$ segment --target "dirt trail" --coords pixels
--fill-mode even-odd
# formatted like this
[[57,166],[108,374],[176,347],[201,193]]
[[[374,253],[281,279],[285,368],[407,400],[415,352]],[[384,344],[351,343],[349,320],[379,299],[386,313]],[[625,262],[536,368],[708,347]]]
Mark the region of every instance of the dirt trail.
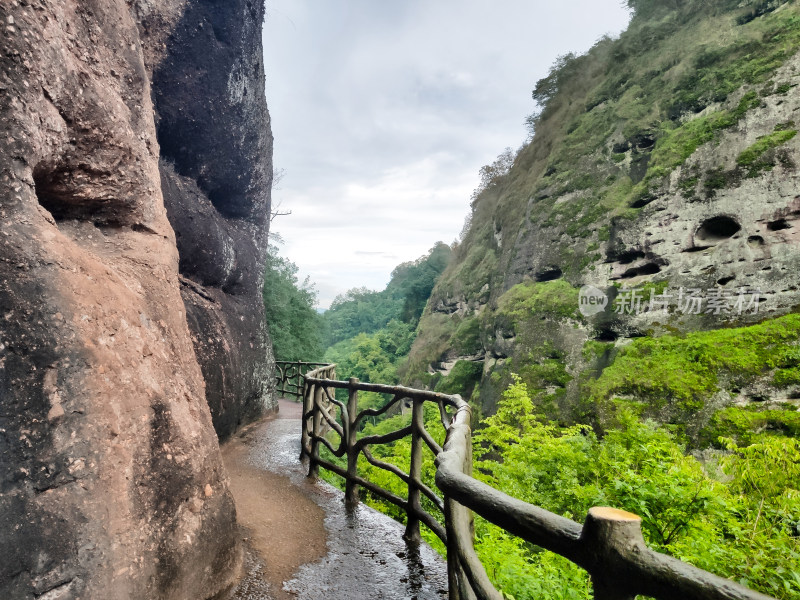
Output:
[[[281,475],[257,466],[250,454],[260,438],[269,435],[270,418],[246,428],[222,447],[222,455],[230,480],[230,488],[236,503],[238,521],[245,530],[248,544],[262,564],[260,573],[270,585],[271,595],[277,600],[296,597],[283,590],[283,582],[288,581],[302,564],[318,560],[325,555],[327,536],[324,527],[325,513],[310,496],[310,485],[302,486],[293,485],[288,475]],[[300,420],[300,405],[282,400],[277,419]]]
[[402,540],[403,526],[363,504],[350,513],[344,510],[342,492],[323,482],[314,482],[306,478],[299,460],[300,405],[281,400],[278,416],[249,426],[224,445],[222,454],[230,479],[230,487],[237,505],[238,520],[244,530],[250,550],[246,565],[247,573],[230,597],[239,600],[344,600],[403,599],[440,600],[446,597],[447,578],[445,562],[429,546],[409,547]]

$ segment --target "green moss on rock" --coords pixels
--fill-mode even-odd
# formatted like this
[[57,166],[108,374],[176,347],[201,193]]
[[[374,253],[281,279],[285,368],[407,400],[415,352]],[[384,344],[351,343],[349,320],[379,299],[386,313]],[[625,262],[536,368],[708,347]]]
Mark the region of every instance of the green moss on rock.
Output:
[[741,153],[737,158],[736,163],[741,167],[750,167],[768,151],[771,149],[779,147],[795,137],[797,134],[797,129],[790,129],[780,125],[775,128],[773,133],[764,136],[760,136],[756,142]]
[[578,290],[566,281],[561,279],[549,282],[528,282],[515,285],[501,296],[498,301],[498,311],[516,323],[529,319],[535,315],[545,315],[558,318],[577,318],[578,300]]
[[684,336],[667,335],[659,338],[639,338],[620,351],[616,359],[590,387],[592,399],[600,404],[618,396],[627,396],[644,402],[647,408],[657,411],[671,406],[679,413],[688,415],[700,410],[722,386],[740,387],[768,374],[774,369],[796,367],[798,363],[798,344],[800,340],[800,314],[790,314],[751,326],[689,333]]

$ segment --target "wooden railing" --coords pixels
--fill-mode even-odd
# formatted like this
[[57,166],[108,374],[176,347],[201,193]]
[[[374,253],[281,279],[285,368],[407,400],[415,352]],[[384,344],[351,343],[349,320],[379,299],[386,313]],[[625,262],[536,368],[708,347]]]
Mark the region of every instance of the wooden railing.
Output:
[[326,366],[328,363],[323,363],[296,361],[276,361],[276,389],[280,392],[282,397],[286,397],[293,396],[299,401],[302,397],[304,375],[311,370]]
[[[420,541],[420,522],[429,528],[446,545],[450,600],[502,600],[503,596],[493,587],[473,547],[473,512],[526,541],[566,557],[590,573],[596,600],[629,600],[640,594],[666,600],[769,600],[767,596],[647,548],[642,535],[639,516],[609,507],[592,507],[583,525],[502,493],[472,477],[471,410],[461,397],[396,386],[334,380],[334,364],[309,371],[304,377],[301,458],[309,461],[309,476],[316,477],[321,466],[345,478],[345,503],[352,508],[359,502],[359,486],[403,510],[408,518],[404,537],[410,544]],[[391,433],[360,437],[356,434],[365,418],[380,416],[407,399],[413,405],[410,425]],[[357,467],[360,454],[372,465],[394,474],[407,485],[407,497],[401,497],[360,476]],[[368,447],[395,442],[410,435],[411,456],[409,472],[375,458]],[[425,402],[437,404],[446,439],[442,448],[425,428],[423,415]],[[421,471],[423,444],[436,455],[436,486],[443,496],[423,483]],[[358,391],[375,392],[392,396],[381,408],[358,410]],[[326,447],[334,456],[348,460],[346,469],[320,457],[320,445]],[[442,522],[422,508],[421,497],[427,497],[443,516]],[[335,398],[334,389],[348,390],[346,403]],[[338,446],[328,439],[331,430],[339,436]]]

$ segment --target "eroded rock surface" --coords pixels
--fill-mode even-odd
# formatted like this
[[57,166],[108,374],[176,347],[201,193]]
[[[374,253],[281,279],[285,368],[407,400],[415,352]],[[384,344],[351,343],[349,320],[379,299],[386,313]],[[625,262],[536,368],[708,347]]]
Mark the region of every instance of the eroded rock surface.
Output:
[[[233,365],[220,378],[245,370],[244,381],[258,380],[252,399],[263,401],[264,367],[244,366],[267,343],[260,321],[235,303],[246,304],[237,291],[258,286],[257,255],[250,263],[236,258],[222,270],[234,301],[208,294],[213,310],[184,309],[175,236],[164,206],[151,84],[152,69],[171,47],[170,34],[181,27],[195,2],[100,0],[4,0],[0,6],[0,93],[0,492],[0,598],[131,598],[208,598],[230,583],[240,560],[234,513],[206,398],[203,376],[187,325],[210,313],[221,322],[211,337]],[[248,224],[220,225],[223,253],[247,239],[257,249],[268,198],[261,196],[249,212],[234,215]],[[238,350],[246,326],[256,336],[247,359]],[[230,14],[225,19],[256,19],[248,27],[260,29],[260,12]],[[178,206],[201,220],[206,205],[187,202]],[[269,175],[263,170],[246,190],[263,190]],[[190,190],[184,170],[174,185]],[[192,295],[195,283],[187,280],[183,295]],[[209,262],[219,262],[220,252],[209,251]],[[220,155],[229,150],[218,145],[208,151]],[[260,45],[254,45],[247,54],[260,54]]]
[[166,45],[168,53],[154,74],[154,95],[158,119],[158,136],[162,154],[161,174],[168,217],[177,235],[183,296],[197,354],[205,378],[207,397],[218,434],[225,437],[263,411],[276,409],[271,392],[272,354],[264,317],[261,291],[266,253],[272,167],[272,140],[264,93],[264,74],[261,34],[263,8],[260,2],[239,0],[222,3],[204,0],[190,2]]

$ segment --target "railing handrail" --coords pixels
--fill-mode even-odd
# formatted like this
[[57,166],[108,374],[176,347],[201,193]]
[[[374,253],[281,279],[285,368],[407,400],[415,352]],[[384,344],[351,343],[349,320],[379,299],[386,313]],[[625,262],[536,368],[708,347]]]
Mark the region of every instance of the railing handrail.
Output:
[[298,400],[302,397],[303,383],[303,376],[308,372],[316,368],[325,366],[329,363],[319,362],[291,361],[285,361],[275,360],[276,372],[276,387],[281,393],[282,397],[293,396]]
[[[583,525],[512,497],[472,477],[471,408],[460,396],[389,385],[335,380],[335,365],[324,365],[304,375],[301,458],[309,458],[309,476],[316,476],[321,466],[343,477],[346,484],[345,499],[350,506],[358,502],[358,486],[362,486],[406,511],[408,518],[405,538],[413,542],[419,540],[419,522],[424,523],[446,543],[451,600],[471,598],[502,600],[502,595],[491,584],[473,546],[472,512],[522,539],[563,556],[590,572],[596,600],[629,600],[640,594],[666,600],[772,600],[770,597],[648,548],[642,536],[640,518],[632,513],[606,507],[592,507]],[[367,416],[383,414],[402,399],[413,400],[411,426],[388,434],[357,439],[358,424]],[[419,505],[420,493],[435,498],[435,493],[422,483],[420,469],[423,442],[436,454],[436,485],[445,497],[438,505],[444,514],[444,528]],[[355,465],[361,452],[374,465],[394,473],[408,484],[408,499],[403,499],[358,476]],[[391,442],[412,435],[411,466],[408,475],[393,465],[374,459],[366,448],[370,444]],[[423,403],[427,401],[439,404],[443,425],[447,431],[445,445],[439,448],[424,427]],[[357,397],[359,390],[392,395],[393,399],[379,409],[357,410]],[[319,457],[319,443],[339,457],[347,456],[347,470]],[[323,422],[340,435],[340,448],[335,448],[322,434]],[[348,389],[348,404],[336,400],[329,389]],[[332,404],[341,411],[341,424],[327,410]],[[446,406],[456,411],[448,420]]]
[[317,366],[326,366],[330,364],[325,362],[318,362],[296,361],[288,361],[276,360],[274,364],[281,364],[285,365],[292,364],[306,365]]

